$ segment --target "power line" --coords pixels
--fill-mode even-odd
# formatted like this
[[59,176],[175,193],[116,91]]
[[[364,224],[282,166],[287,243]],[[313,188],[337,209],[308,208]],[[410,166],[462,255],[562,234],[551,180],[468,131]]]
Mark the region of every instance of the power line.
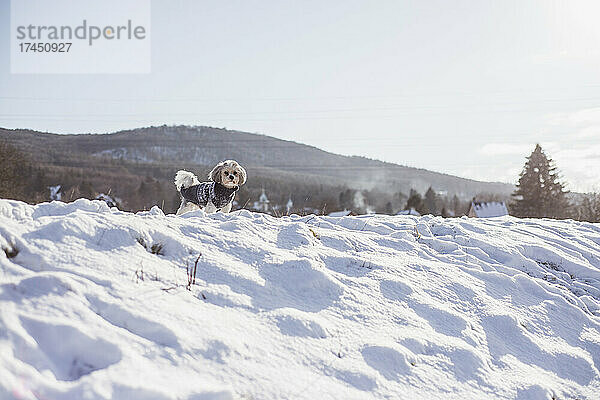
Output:
[[477,96],[497,94],[502,95],[504,94],[512,96],[519,93],[524,93],[528,94],[554,91],[560,93],[564,93],[565,91],[586,88],[600,88],[600,83],[590,83],[576,86],[547,88],[549,87],[529,88],[525,88],[518,90],[488,90],[468,91],[451,91],[432,93],[400,93],[388,95],[351,95],[317,96],[267,97],[221,97],[205,98],[199,97],[177,98],[152,98],[148,97],[123,99],[107,98],[85,98],[61,97],[15,96],[0,96],[0,99],[15,100],[38,101],[79,101],[101,102],[105,103],[110,102],[130,102],[134,101],[143,102],[204,102],[227,101],[301,101],[353,99],[383,99],[402,98],[411,99],[417,97],[446,97],[469,96]]

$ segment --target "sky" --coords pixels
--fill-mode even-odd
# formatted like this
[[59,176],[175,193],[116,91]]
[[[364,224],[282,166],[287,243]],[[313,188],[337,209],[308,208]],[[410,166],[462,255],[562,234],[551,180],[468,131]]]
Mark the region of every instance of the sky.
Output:
[[516,183],[526,158],[538,142],[555,161],[571,191],[600,191],[600,25],[597,21],[600,10],[599,1],[481,1],[279,1],[255,0],[210,2],[202,0],[151,1],[151,73],[142,74],[10,74],[10,1],[0,1],[0,127],[25,128],[58,133],[103,133],[150,125],[205,125],[258,133],[312,145],[335,153],[363,156],[480,180]]

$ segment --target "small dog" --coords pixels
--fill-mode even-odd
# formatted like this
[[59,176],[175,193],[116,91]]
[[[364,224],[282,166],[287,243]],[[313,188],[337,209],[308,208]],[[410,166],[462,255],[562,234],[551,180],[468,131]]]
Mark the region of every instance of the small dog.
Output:
[[247,177],[245,169],[233,160],[226,160],[216,165],[207,176],[211,182],[200,182],[196,176],[192,173],[187,171],[181,170],[176,173],[174,182],[177,189],[181,196],[181,204],[175,215],[178,215],[194,210],[201,209],[208,213],[212,213],[220,211],[226,213],[230,212],[235,195],[240,186],[246,182]]

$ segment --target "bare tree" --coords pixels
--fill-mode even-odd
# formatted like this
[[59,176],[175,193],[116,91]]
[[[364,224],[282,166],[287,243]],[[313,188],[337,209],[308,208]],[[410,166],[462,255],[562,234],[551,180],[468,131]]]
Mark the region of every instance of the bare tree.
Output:
[[581,204],[577,206],[576,213],[575,217],[580,220],[584,221],[595,222],[600,222],[600,193],[592,193],[590,194],[586,194]]

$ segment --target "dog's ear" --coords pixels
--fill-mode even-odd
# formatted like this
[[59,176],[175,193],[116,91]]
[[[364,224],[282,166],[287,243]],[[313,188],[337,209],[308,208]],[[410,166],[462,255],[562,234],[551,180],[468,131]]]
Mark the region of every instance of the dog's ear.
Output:
[[240,186],[244,184],[245,183],[247,179],[247,175],[246,171],[242,166],[238,164],[237,167],[239,174],[239,181],[238,185]]
[[221,174],[224,164],[222,161],[221,163],[219,163],[212,169],[208,175],[208,178],[212,181],[216,182],[217,183],[222,183],[222,176]]

